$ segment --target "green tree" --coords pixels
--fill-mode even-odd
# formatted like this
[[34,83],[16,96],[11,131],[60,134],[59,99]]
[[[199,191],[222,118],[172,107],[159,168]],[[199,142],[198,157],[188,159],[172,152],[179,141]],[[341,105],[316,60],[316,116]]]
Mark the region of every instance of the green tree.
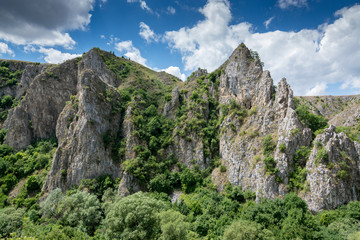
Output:
[[8,237],[11,233],[15,232],[19,232],[21,225],[22,227],[23,222],[22,218],[23,218],[25,211],[22,209],[17,209],[10,207],[8,208],[0,209],[0,237],[4,238]]
[[190,230],[190,223],[186,222],[185,216],[178,212],[173,210],[166,210],[168,211],[160,212],[159,214],[161,230],[161,235],[160,239],[167,240],[180,240],[187,239],[187,237],[186,237]]
[[158,238],[161,234],[160,221],[158,213],[169,208],[167,204],[161,200],[157,200],[149,196],[149,194],[139,192],[116,201],[107,205],[105,209],[105,214],[106,216],[103,222],[103,229],[107,238],[114,239],[154,239]]
[[256,240],[275,239],[272,232],[268,230],[264,229],[262,229],[261,225],[251,221],[241,220],[232,223],[225,231],[222,239],[225,240]]
[[64,197],[60,188],[58,188],[50,192],[46,199],[40,203],[40,212],[44,218],[53,218],[57,219],[58,217],[57,209],[60,203],[63,198]]
[[60,215],[60,222],[62,225],[80,228],[80,229],[89,234],[94,233],[96,227],[99,225],[102,218],[101,207],[100,203],[96,196],[85,191],[79,191],[69,196],[65,196],[61,201],[57,209],[57,213]]

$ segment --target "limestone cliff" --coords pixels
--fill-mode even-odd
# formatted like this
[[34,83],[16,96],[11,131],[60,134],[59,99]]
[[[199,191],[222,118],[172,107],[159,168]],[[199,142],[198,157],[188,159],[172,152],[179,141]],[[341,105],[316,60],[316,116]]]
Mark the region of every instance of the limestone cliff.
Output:
[[[10,95],[18,101],[9,111],[6,120],[0,126],[8,131],[4,143],[20,150],[38,139],[53,137],[58,138],[58,146],[43,190],[46,192],[58,187],[64,190],[79,184],[83,178],[95,178],[104,174],[120,179],[118,190],[123,196],[142,190],[151,189],[153,179],[166,186],[168,182],[178,187],[182,185],[176,172],[189,168],[195,171],[212,172],[212,178],[220,192],[228,182],[256,193],[257,199],[281,197],[292,190],[305,199],[312,211],[334,208],[351,200],[359,199],[360,179],[359,96],[337,97],[303,97],[295,98],[289,84],[283,78],[275,88],[269,71],[263,71],[261,61],[242,43],[224,64],[211,73],[199,68],[184,82],[164,72],[155,72],[139,64],[95,48],[81,57],[56,65],[11,61],[7,63],[0,61],[17,79],[6,80],[7,75],[1,76],[0,96]],[[307,105],[313,113],[321,114],[329,119],[329,123],[336,125],[314,134],[297,115],[295,103]]]
[[331,125],[329,128],[325,129],[324,133],[318,135],[314,141],[314,148],[313,148],[306,166],[308,173],[307,177],[308,189],[305,195],[305,199],[308,204],[310,210],[317,211],[324,209],[333,209],[340,205],[344,204],[350,201],[359,199],[360,180],[360,144],[351,140],[343,133],[335,133],[335,127]]
[[[227,103],[234,101],[242,111],[231,111],[224,119],[221,125],[220,142],[220,156],[227,170],[227,175],[230,183],[241,186],[245,189],[250,189],[256,192],[258,197],[271,197],[282,196],[288,192],[287,187],[289,175],[292,170],[294,154],[301,146],[311,144],[311,131],[302,125],[295,114],[292,91],[284,78],[280,81],[276,93],[269,72],[263,71],[259,61],[253,60],[248,49],[244,46],[240,46],[229,59],[220,78],[220,102]],[[265,153],[263,140],[267,137],[275,146]]]
[[59,117],[56,129],[59,145],[54,157],[51,169],[43,189],[48,191],[59,187],[64,190],[69,188],[74,185],[79,185],[82,179],[87,178],[95,178],[103,174],[109,174],[114,177],[121,177],[120,163],[115,163],[111,156],[111,148],[107,139],[115,138],[119,128],[120,118],[121,116],[115,105],[121,100],[120,96],[116,90],[104,82],[91,70],[85,70],[80,73],[77,89],[78,93],[70,104],[66,105]]

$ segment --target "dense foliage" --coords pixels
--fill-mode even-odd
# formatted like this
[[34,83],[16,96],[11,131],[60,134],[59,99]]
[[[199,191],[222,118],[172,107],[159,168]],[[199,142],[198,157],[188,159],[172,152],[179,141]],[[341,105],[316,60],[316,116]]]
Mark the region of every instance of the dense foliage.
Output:
[[302,123],[309,127],[313,132],[314,133],[318,130],[323,129],[327,126],[328,122],[328,120],[321,115],[318,115],[311,112],[308,106],[304,104],[300,105],[300,104],[299,100],[295,98],[294,100],[295,102],[296,108],[295,110],[297,115]]
[[4,61],[0,63],[0,77],[1,81],[0,85],[2,86],[7,85],[5,86],[9,86],[17,84],[18,81],[22,74],[22,70],[18,70],[12,71],[14,70],[9,69],[9,63],[5,61]]
[[[58,188],[46,194],[41,191],[57,144],[55,140],[42,140],[19,152],[6,145],[0,145],[0,238],[21,239],[196,239],[331,239],[360,239],[360,202],[354,201],[335,210],[321,212],[317,214],[310,212],[305,202],[294,193],[290,193],[283,198],[267,199],[256,199],[256,193],[227,183],[223,191],[219,192],[212,181],[210,173],[218,166],[221,174],[229,170],[224,165],[220,165],[219,152],[219,132],[224,131],[236,132],[238,128],[234,123],[229,124],[229,129],[224,129],[223,120],[230,115],[240,123],[244,122],[247,118],[257,114],[256,106],[250,110],[246,109],[234,100],[225,105],[217,102],[222,68],[207,75],[191,76],[180,92],[174,119],[166,118],[162,111],[165,104],[173,102],[171,90],[176,86],[176,79],[170,79],[165,85],[156,73],[124,58],[118,58],[113,55],[99,51],[108,67],[122,83],[118,90],[121,96],[121,101],[115,102],[112,109],[121,112],[121,126],[126,121],[133,123],[132,136],[137,139],[133,158],[123,159],[128,150],[121,128],[117,134],[109,132],[102,137],[105,147],[110,148],[114,159],[127,171],[146,192],[139,192],[125,197],[118,194],[119,179],[113,179],[109,174],[92,179],[83,179],[80,184],[65,192]],[[175,142],[175,138],[191,142],[195,140],[202,142],[204,157],[209,159],[208,168],[200,168],[200,163],[193,160],[190,167],[180,163],[174,154],[169,154],[168,147]],[[306,191],[307,186],[306,179],[307,171],[305,166],[311,150],[303,145],[295,154],[287,188],[293,192]],[[275,176],[277,181],[281,181],[274,156],[277,145],[277,136],[273,134],[262,137],[262,151],[255,158],[264,161],[264,168],[267,173]],[[323,117],[310,112],[308,106],[296,104],[296,112],[300,120],[314,132],[325,127],[328,123]],[[0,121],[5,113],[19,102],[10,96],[3,96],[0,100]],[[19,73],[9,71],[8,64],[3,62],[0,69],[1,79],[16,79]],[[328,157],[322,146],[318,146],[318,162],[326,163]],[[338,127],[337,132],[342,131],[355,138],[352,129]],[[286,146],[283,142],[277,149],[284,154],[287,150]],[[260,61],[257,52],[251,52],[252,61]],[[0,130],[0,142],[2,144],[7,131]],[[346,178],[346,165],[344,165],[340,178]],[[77,108],[76,97],[71,97],[71,103]],[[252,136],[258,136],[259,132],[254,132]],[[105,96],[112,99],[109,92]]]

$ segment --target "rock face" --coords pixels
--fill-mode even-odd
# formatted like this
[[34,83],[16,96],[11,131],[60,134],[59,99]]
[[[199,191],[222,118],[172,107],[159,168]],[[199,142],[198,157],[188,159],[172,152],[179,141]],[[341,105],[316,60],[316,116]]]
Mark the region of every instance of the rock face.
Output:
[[310,210],[315,211],[319,211],[323,209],[333,209],[352,200],[356,200],[359,198],[360,180],[360,143],[352,141],[343,133],[335,133],[335,127],[331,125],[329,128],[325,129],[324,133],[318,135],[314,140],[315,144],[310,156],[309,160],[306,165],[306,169],[308,170],[307,181],[309,185],[309,189],[305,196],[305,199],[308,204]]
[[[242,115],[236,112],[228,114],[221,125],[220,142],[220,156],[226,168],[229,182],[235,185],[239,185],[245,189],[250,189],[256,192],[258,197],[272,198],[278,196],[282,196],[288,192],[286,186],[293,167],[293,155],[301,146],[310,144],[311,138],[311,131],[302,125],[295,114],[292,91],[284,78],[279,84],[275,99],[273,82],[268,71],[263,72],[259,61],[251,59],[249,50],[241,45],[233,54],[226,65],[223,73],[220,77],[220,102],[227,103],[234,101],[244,108]],[[276,146],[270,154],[263,154],[263,139],[268,135]],[[264,162],[266,158],[271,158],[277,169],[271,173]],[[285,145],[285,150],[280,151],[280,145]],[[251,110],[246,113],[246,108]]]
[[180,95],[178,87],[176,87],[172,92],[171,96],[171,100],[170,102],[166,102],[164,107],[163,114],[164,116],[169,117],[175,117],[175,111],[179,105],[180,103]]
[[74,185],[79,185],[81,180],[85,178],[95,178],[103,174],[109,174],[114,177],[121,177],[121,172],[119,163],[114,163],[111,156],[111,148],[107,145],[106,138],[116,137],[119,128],[120,116],[119,112],[114,111],[112,104],[121,101],[120,96],[115,89],[105,83],[91,70],[85,70],[79,75],[78,93],[74,99],[72,104],[67,105],[62,112],[57,123],[56,130],[59,142],[59,146],[55,154],[50,172],[44,186],[44,190],[48,191],[59,187],[64,190],[69,188]]
[[[141,161],[148,161],[147,155],[159,162],[174,155],[180,164],[193,169],[204,169],[215,166],[220,162],[222,166],[213,169],[212,178],[221,192],[228,182],[256,192],[257,199],[280,197],[293,190],[303,197],[312,211],[334,208],[352,200],[359,199],[360,181],[360,144],[353,140],[359,135],[359,96],[311,98],[298,98],[300,103],[307,104],[313,112],[325,114],[333,125],[350,127],[352,135],[348,137],[331,126],[313,140],[313,133],[301,122],[296,114],[293,93],[285,78],[281,80],[275,89],[270,73],[263,70],[261,63],[242,43],[218,70],[208,74],[206,70],[198,69],[184,83],[163,72],[158,73],[126,59],[119,58],[98,49],[93,49],[79,58],[57,65],[29,63],[10,61],[9,67],[10,71],[22,70],[18,85],[0,87],[0,97],[8,94],[21,100],[18,106],[10,110],[7,119],[1,126],[7,129],[5,143],[17,149],[25,148],[34,140],[56,136],[59,144],[54,156],[43,190],[47,192],[59,187],[64,190],[79,184],[83,178],[95,178],[104,174],[121,179],[118,190],[122,196],[147,190],[147,184],[134,177],[139,169],[126,168],[129,172],[123,171],[123,162],[138,164],[137,158],[143,154]],[[304,147],[312,150],[308,159],[304,159],[301,168],[305,172],[303,189],[291,189],[292,179],[299,166],[296,153]],[[168,124],[164,128],[155,126],[156,132],[151,135],[146,121],[156,117],[155,124]],[[169,171],[180,170],[178,164],[166,163]],[[150,148],[151,138],[156,136],[160,146]],[[151,105],[156,109],[146,118],[146,110]],[[145,149],[144,153],[136,152],[136,145]]]
[[[19,95],[25,94],[24,98],[21,102],[19,106],[9,112],[9,115],[4,125],[8,131],[6,137],[5,143],[17,149],[21,149],[29,145],[33,140],[55,136],[56,122],[60,113],[64,107],[66,102],[72,95],[76,94],[77,74],[77,66],[76,60],[71,60],[59,65],[48,68],[44,73],[39,69],[32,69],[32,67],[27,67],[23,75],[20,85]],[[32,80],[30,79],[37,72],[42,72]],[[21,90],[26,88],[28,86],[27,91]]]

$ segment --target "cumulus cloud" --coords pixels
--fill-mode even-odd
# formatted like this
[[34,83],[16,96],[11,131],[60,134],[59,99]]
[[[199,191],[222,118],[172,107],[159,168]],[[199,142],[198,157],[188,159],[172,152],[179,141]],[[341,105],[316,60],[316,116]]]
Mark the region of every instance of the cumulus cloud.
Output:
[[272,21],[275,17],[272,17],[270,18],[264,22],[264,26],[265,26],[267,30],[269,26]]
[[316,86],[312,88],[308,91],[307,91],[305,95],[308,96],[316,96],[325,95],[327,87],[327,84],[324,82],[320,82],[322,83],[316,84]]
[[161,71],[165,71],[165,72],[177,77],[185,82],[186,78],[185,74],[181,73],[181,71],[179,67],[173,66],[171,66],[166,69],[159,70]]
[[140,30],[139,35],[149,43],[153,41],[157,42],[159,38],[154,32],[154,31],[150,29],[150,27],[143,22],[140,22]]
[[10,49],[8,45],[5,43],[0,42],[0,57],[3,54],[7,54],[13,57],[15,56],[14,52]]
[[194,27],[190,28],[186,27],[182,28],[177,31],[169,31],[165,33],[164,40],[168,42],[170,47],[180,51],[182,55],[182,59],[185,65],[185,70],[193,70],[199,67],[207,69],[211,71],[218,67],[219,67],[219,62],[223,62],[228,58],[229,54],[239,43],[243,41],[248,34],[250,34],[249,29],[251,25],[247,23],[241,23],[237,25],[229,25],[231,18],[230,5],[227,0],[222,1],[218,0],[211,0],[199,11],[205,16],[205,20],[198,22]]
[[298,32],[289,32],[277,31],[265,33],[254,33],[247,37],[245,43],[249,47],[258,51],[266,67],[271,70],[272,75],[275,80],[285,77],[289,80],[296,94],[301,95],[309,93],[313,89],[320,89],[320,86],[325,86],[323,82],[330,84],[342,82],[342,88],[360,88],[360,68],[357,66],[360,61],[360,28],[360,6],[356,5],[350,8],[345,8],[336,12],[337,20],[330,24],[323,25],[317,29],[305,29]]
[[317,29],[306,29],[296,32],[275,31],[263,33],[253,32],[251,24],[244,22],[230,26],[231,14],[228,0],[209,0],[205,6],[199,10],[206,18],[190,28],[185,27],[175,31],[169,31],[164,34],[164,40],[168,42],[171,49],[180,51],[186,70],[194,70],[200,67],[213,71],[227,59],[239,43],[244,42],[250,48],[258,52],[266,68],[270,70],[275,82],[279,81],[282,77],[286,77],[290,83],[296,95],[304,95],[311,92],[325,94],[327,84],[342,83],[342,88],[360,88],[360,69],[357,65],[360,61],[360,15],[360,6],[356,5],[337,11],[335,15],[337,19],[332,23],[324,24]]
[[278,0],[278,4],[281,9],[286,9],[290,7],[302,7],[307,6],[307,0]]
[[51,48],[45,48],[41,47],[38,49],[36,49],[32,47],[31,50],[32,51],[37,51],[45,55],[44,59],[47,63],[51,63],[56,64],[61,63],[67,60],[82,56],[81,54],[74,54],[64,53],[58,50]]
[[32,44],[44,46],[51,46],[60,45],[69,48],[73,46],[75,42],[66,31],[78,29],[85,29],[90,22],[91,14],[89,13],[93,8],[94,0],[80,0],[74,1],[52,0],[35,0],[31,1],[15,0],[4,0],[1,2],[0,15],[0,39],[21,45]]
[[145,66],[146,66],[146,62],[147,60],[141,56],[140,50],[134,47],[132,41],[123,41],[121,42],[115,43],[115,49],[124,54],[124,55],[132,60],[137,62]]

